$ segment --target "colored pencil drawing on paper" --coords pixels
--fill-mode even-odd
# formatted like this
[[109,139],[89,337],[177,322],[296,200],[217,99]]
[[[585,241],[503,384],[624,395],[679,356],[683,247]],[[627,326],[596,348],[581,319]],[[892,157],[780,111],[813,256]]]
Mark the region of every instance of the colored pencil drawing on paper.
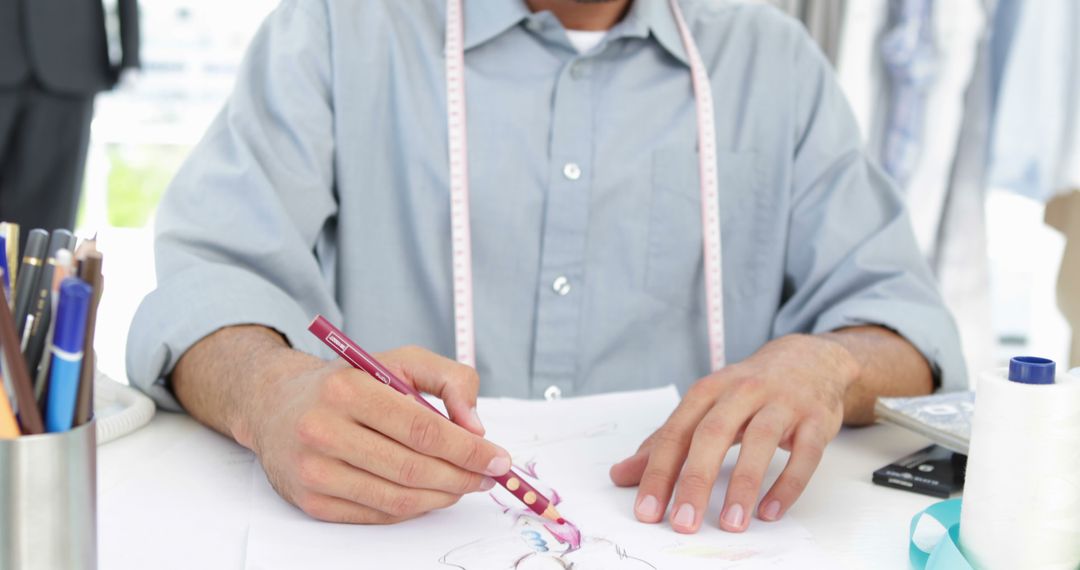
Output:
[[[588,570],[593,568],[600,569],[655,570],[655,566],[644,560],[630,555],[625,548],[606,538],[582,535],[580,529],[569,520],[563,524],[556,524],[535,514],[531,510],[505,503],[491,493],[490,497],[503,513],[513,518],[512,526],[506,533],[477,540],[454,548],[441,557],[439,562],[462,570],[511,569],[518,570],[561,569]],[[531,461],[516,469],[528,476],[534,486],[540,487],[535,462]],[[547,492],[553,505],[559,505],[563,500],[556,490],[550,488]]]

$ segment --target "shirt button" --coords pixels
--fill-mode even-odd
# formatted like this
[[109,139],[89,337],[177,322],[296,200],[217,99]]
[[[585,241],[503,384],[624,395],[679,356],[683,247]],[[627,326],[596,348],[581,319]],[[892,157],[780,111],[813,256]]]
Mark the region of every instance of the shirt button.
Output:
[[563,172],[564,176],[569,180],[574,181],[578,180],[581,176],[582,172],[580,167],[577,163],[569,162],[564,165]]
[[586,72],[586,64],[581,62],[577,62],[571,65],[570,74],[573,79],[580,79],[585,76]]
[[552,282],[552,290],[561,296],[567,295],[571,289],[570,283],[568,278],[564,276],[559,276]]
[[550,385],[544,392],[544,396],[545,400],[550,401],[556,400],[560,399],[562,394],[561,390],[558,386],[554,385]]

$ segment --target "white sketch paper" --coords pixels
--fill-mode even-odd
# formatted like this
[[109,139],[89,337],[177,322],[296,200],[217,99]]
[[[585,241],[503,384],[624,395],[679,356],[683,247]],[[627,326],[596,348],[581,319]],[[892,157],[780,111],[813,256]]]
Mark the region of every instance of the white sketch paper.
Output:
[[[655,525],[640,524],[631,513],[636,490],[615,488],[608,476],[609,466],[634,452],[643,439],[663,423],[678,402],[675,388],[566,399],[552,402],[482,398],[478,406],[491,440],[509,449],[517,465],[535,464],[544,491],[558,491],[560,513],[581,528],[581,545],[576,550],[559,541],[541,521],[518,514],[516,500],[502,488],[467,496],[454,506],[396,526],[364,526],[323,523],[310,518],[275,494],[258,464],[252,470],[252,514],[247,546],[246,569],[269,570],[300,568],[397,568],[446,570],[623,569],[632,570],[681,569],[831,568],[835,565],[814,542],[809,532],[789,516],[779,522],[767,523],[754,519],[747,533],[730,534],[716,528],[726,479],[736,454],[731,452],[701,531],[695,535],[676,534],[666,522]],[[767,480],[770,484],[783,466],[787,453],[777,452]]]

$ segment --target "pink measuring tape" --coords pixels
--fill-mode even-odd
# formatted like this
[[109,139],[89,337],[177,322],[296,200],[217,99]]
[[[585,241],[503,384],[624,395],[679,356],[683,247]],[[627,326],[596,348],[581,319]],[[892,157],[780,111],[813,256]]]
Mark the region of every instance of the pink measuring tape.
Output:
[[[475,368],[475,340],[467,152],[467,133],[465,104],[463,0],[447,0],[445,55],[448,135],[453,295],[457,361]],[[711,370],[718,370],[725,365],[725,345],[721,238],[719,211],[714,107],[710,79],[677,0],[669,0],[689,62],[697,116],[707,320]]]

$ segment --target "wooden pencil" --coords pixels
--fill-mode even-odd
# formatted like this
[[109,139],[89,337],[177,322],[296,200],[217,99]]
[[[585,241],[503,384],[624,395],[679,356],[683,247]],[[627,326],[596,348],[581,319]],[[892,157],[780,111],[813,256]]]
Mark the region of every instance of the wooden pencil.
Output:
[[84,344],[84,353],[78,391],[75,416],[73,425],[77,427],[89,421],[93,413],[93,388],[96,365],[96,359],[93,348],[97,311],[103,289],[102,268],[102,255],[97,250],[86,252],[81,259],[79,277],[91,286],[93,293],[88,310],[87,321],[87,327]]
[[11,439],[19,436],[20,432],[10,401],[2,382],[0,382],[0,439]]
[[0,346],[7,363],[7,369],[19,408],[19,418],[23,434],[31,435],[43,433],[44,429],[42,419],[33,390],[26,363],[21,353],[19,339],[14,327],[14,320],[5,294],[0,287]]

